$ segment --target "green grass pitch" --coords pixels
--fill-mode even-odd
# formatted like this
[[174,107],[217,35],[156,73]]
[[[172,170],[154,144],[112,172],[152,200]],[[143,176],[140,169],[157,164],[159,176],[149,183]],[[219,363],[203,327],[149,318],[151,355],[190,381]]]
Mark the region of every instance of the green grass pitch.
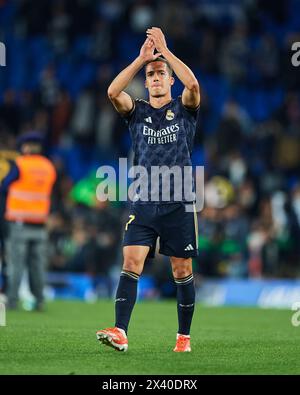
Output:
[[164,302],[140,302],[136,304],[129,330],[129,352],[122,353],[99,344],[95,335],[95,331],[114,324],[114,301],[102,301],[92,304],[75,301],[61,301],[49,302],[45,313],[18,311],[7,311],[7,327],[0,327],[0,374],[20,374],[24,375],[35,374],[77,375],[90,374],[104,375],[117,374],[161,374],[191,374],[195,375],[208,374],[300,374],[300,327],[293,327],[291,323],[292,310],[268,310],[253,308],[240,308],[236,307],[210,308],[197,304],[195,311],[191,335],[192,353],[173,353],[177,326],[176,300]]

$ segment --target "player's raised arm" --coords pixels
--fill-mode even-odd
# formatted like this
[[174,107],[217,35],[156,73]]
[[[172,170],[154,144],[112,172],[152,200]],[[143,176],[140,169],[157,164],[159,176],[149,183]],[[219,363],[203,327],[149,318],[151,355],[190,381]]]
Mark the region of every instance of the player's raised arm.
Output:
[[131,97],[127,93],[123,91],[142,67],[148,62],[155,59],[162,54],[158,53],[154,54],[155,47],[152,39],[147,38],[141,48],[139,56],[127,67],[118,74],[112,82],[109,87],[107,92],[109,98],[116,109],[119,113],[124,114],[130,112],[133,108],[134,104]]
[[151,27],[153,28],[147,29],[147,36],[152,39],[155,45],[156,50],[161,53],[168,62],[174,71],[177,76],[181,81],[185,87],[183,91],[182,98],[182,102],[184,106],[192,108],[197,108],[200,103],[200,91],[199,84],[194,74],[188,66],[186,65],[171,52],[167,47],[165,37],[161,29],[156,27]]

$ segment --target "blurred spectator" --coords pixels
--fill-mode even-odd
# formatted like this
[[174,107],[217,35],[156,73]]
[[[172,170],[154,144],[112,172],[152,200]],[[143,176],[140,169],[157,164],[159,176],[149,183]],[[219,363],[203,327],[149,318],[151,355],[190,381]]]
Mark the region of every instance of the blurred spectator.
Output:
[[120,19],[124,11],[124,3],[120,0],[104,0],[100,2],[99,2],[98,6],[99,10],[99,14],[106,20],[109,22],[117,23]]
[[[25,91],[20,92],[19,104],[19,108],[21,121],[22,124],[26,123],[30,123],[34,116],[36,108],[38,104],[36,98],[32,92],[28,90],[23,90]],[[20,133],[20,130],[17,131]]]
[[49,18],[49,3],[41,2],[37,3],[33,0],[21,0],[18,5],[17,9],[16,22],[16,32],[22,32],[26,35],[37,35],[46,33],[47,25]]
[[[57,0],[53,2],[38,2],[24,0],[14,3],[13,11],[5,14],[10,2],[5,2],[0,11],[4,11],[0,33],[3,42],[7,41],[10,67],[0,69],[0,139],[1,149],[9,148],[13,137],[37,127],[46,136],[48,154],[52,156],[57,173],[57,182],[54,187],[49,228],[51,235],[51,270],[88,272],[96,278],[98,274],[109,277],[110,269],[117,261],[115,254],[120,237],[122,220],[126,208],[84,206],[73,199],[70,192],[74,184],[94,173],[100,165],[114,162],[118,156],[131,158],[129,133],[121,119],[117,117],[107,98],[107,87],[120,65],[129,60],[142,42],[146,28],[153,25],[159,26],[166,34],[169,47],[190,65],[200,81],[202,101],[194,144],[194,165],[204,164],[206,199],[204,211],[199,214],[200,256],[195,264],[200,276],[300,276],[300,205],[299,201],[300,147],[300,72],[291,62],[291,43],[300,41],[298,1],[282,0],[274,3],[263,0],[229,3],[194,0],[132,1],[110,0]],[[144,70],[127,89],[133,96],[144,98]],[[162,287],[166,275],[164,263],[159,258],[149,265],[149,273],[156,273]],[[174,92],[181,94],[182,88],[175,77]],[[81,197],[86,201],[88,192],[83,190]],[[166,285],[164,296],[173,290]]]
[[94,130],[95,112],[96,110],[95,105],[96,105],[93,94],[91,89],[85,88],[79,96],[75,104],[75,106],[71,121],[71,126],[72,134],[76,142],[88,142],[92,143],[94,140]]
[[249,230],[249,222],[238,204],[231,204],[223,210],[223,215],[222,222],[224,225],[223,241],[221,249],[223,257],[223,269],[228,276],[235,277],[244,277],[248,275],[247,260],[247,255],[246,240]]
[[16,93],[13,89],[9,89],[5,91],[2,105],[0,107],[0,118],[1,126],[16,136],[19,132],[20,122],[20,109],[17,103]]
[[90,55],[91,59],[98,61],[107,61],[111,57],[112,51],[112,36],[109,25],[106,21],[102,19],[98,19],[95,23],[93,27],[93,37],[92,44],[90,50]]
[[221,157],[228,154],[233,151],[237,151],[241,145],[242,133],[241,125],[238,118],[234,115],[229,112],[225,112],[223,117],[220,122],[218,132],[218,141],[217,139],[218,147],[218,153]]
[[67,132],[67,127],[68,129],[72,106],[71,99],[67,91],[61,90],[59,93],[56,105],[53,109],[52,124],[51,143],[54,145],[58,145],[61,141],[63,134]]
[[292,193],[292,208],[296,216],[298,225],[300,228],[300,184],[298,184],[293,188]]
[[271,34],[267,34],[262,36],[261,36],[258,47],[255,52],[254,57],[255,66],[256,66],[264,85],[269,88],[272,88],[278,81],[280,71],[279,52],[278,48],[276,44],[275,40]]
[[113,141],[114,132],[116,121],[115,113],[111,105],[107,102],[106,97],[100,96],[98,100],[98,108],[100,109],[96,117],[96,143],[99,147],[99,151],[102,153],[102,157],[107,156],[113,157],[114,148]]
[[219,72],[219,65],[218,60],[216,56],[216,52],[218,52],[218,43],[216,35],[212,28],[208,28],[202,33],[201,44],[199,51],[198,59],[194,59],[194,62],[198,60],[198,63],[200,67],[202,72],[210,74],[215,74]]
[[6,194],[4,190],[1,190],[1,186],[2,182],[7,176],[10,172],[13,166],[15,166],[15,159],[19,156],[19,152],[14,148],[16,148],[15,139],[12,134],[8,133],[0,133],[0,300],[2,295],[6,295],[7,289],[7,264],[5,246],[5,240],[7,231],[4,216],[5,216],[6,198]]
[[40,80],[40,87],[39,85],[41,100],[40,98],[42,105],[43,105],[48,109],[52,109],[56,103],[58,98],[59,87],[58,82],[55,76],[55,71],[54,66],[50,65],[42,72]]
[[192,24],[192,16],[191,9],[185,5],[184,1],[176,0],[175,1],[169,0],[165,0],[160,3],[159,11],[157,13],[157,24],[162,27],[162,29],[168,32],[168,36],[170,36],[170,40],[176,39],[180,38],[181,34],[185,36],[185,31],[190,29],[189,28]]
[[151,2],[147,0],[139,0],[135,3],[134,3],[130,13],[130,21],[131,27],[134,32],[140,33],[144,33],[147,28],[149,28],[149,26],[153,26],[154,22],[154,11],[151,5]]
[[57,0],[52,3],[52,17],[49,23],[48,36],[54,50],[56,54],[63,54],[67,51],[69,44],[69,39],[71,24],[70,16],[65,8],[65,2],[62,0]]
[[240,23],[235,25],[232,32],[230,36],[223,39],[221,50],[221,65],[220,70],[232,85],[232,86],[236,86],[241,83],[245,82],[246,78],[247,70],[247,64],[249,60],[250,50],[247,41],[247,28],[245,24]]

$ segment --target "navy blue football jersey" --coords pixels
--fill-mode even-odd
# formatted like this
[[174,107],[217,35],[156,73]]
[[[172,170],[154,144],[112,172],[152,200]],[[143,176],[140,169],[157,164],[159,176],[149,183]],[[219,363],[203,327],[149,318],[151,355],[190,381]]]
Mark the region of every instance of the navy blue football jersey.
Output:
[[[139,176],[141,183],[144,183],[148,192],[146,200],[155,203],[171,203],[175,201],[192,201],[193,199],[186,198],[183,189],[184,183],[183,179],[184,171],[184,167],[192,167],[191,156],[197,121],[198,109],[188,109],[182,105],[181,95],[175,99],[172,99],[169,103],[158,109],[151,106],[149,102],[141,99],[134,100],[134,106],[132,110],[125,118],[131,136],[134,155],[134,166],[142,166],[147,169],[148,177]],[[181,178],[182,188],[178,196],[174,187],[175,180]],[[182,170],[178,173],[177,171],[169,177],[170,173],[167,170],[175,167]],[[162,195],[162,185],[164,185],[164,190],[169,190],[169,196]],[[157,174],[158,168],[160,168],[159,183],[155,182]],[[144,193],[139,199],[135,203],[143,203]],[[171,180],[169,185],[166,178]],[[165,173],[162,169],[166,169]],[[168,168],[161,168],[164,166]]]

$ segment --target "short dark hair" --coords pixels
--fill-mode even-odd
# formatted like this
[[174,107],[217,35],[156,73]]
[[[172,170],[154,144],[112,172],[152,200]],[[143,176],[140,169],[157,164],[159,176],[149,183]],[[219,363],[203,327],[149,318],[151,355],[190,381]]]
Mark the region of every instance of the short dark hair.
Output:
[[152,60],[146,63],[145,67],[145,71],[147,66],[147,65],[153,62],[155,62],[159,61],[165,63],[167,67],[169,73],[171,77],[173,73],[173,70],[170,65],[168,61],[163,57],[160,56],[158,57],[154,60]]

